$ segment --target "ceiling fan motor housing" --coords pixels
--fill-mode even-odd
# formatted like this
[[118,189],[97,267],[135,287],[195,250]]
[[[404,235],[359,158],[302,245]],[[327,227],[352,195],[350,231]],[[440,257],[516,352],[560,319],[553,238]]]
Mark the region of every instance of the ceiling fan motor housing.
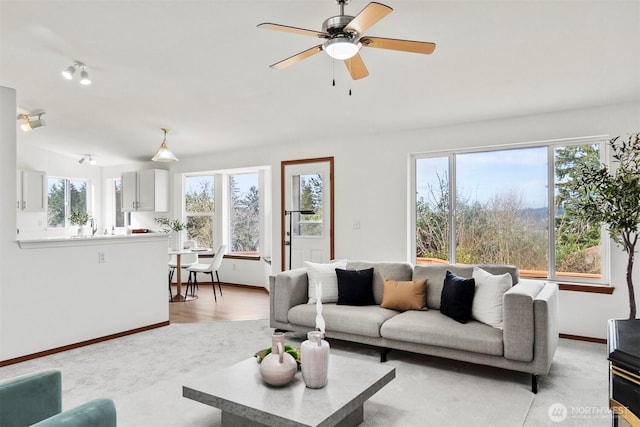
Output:
[[359,35],[354,31],[344,31],[344,29],[354,18],[353,16],[345,15],[338,15],[329,18],[324,21],[322,27],[323,31],[329,34],[331,38],[338,37],[342,37],[355,38]]

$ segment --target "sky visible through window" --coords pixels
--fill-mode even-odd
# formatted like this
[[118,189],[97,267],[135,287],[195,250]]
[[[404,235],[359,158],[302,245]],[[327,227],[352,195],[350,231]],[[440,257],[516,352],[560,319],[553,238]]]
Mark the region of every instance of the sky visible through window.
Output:
[[[522,197],[523,208],[543,208],[548,206],[547,173],[547,147],[534,147],[536,148],[513,149],[488,152],[466,153],[457,155],[457,172],[456,183],[462,197],[485,204],[496,194],[503,194],[512,192]],[[429,188],[438,188],[438,176],[442,179],[447,178],[448,164],[448,158],[444,157],[418,159],[416,182],[418,198],[423,197],[427,200]]]
[[[251,186],[255,186],[255,173],[243,173],[239,174],[233,174],[236,183],[241,194],[248,192]],[[188,177],[191,179],[185,180],[185,189],[186,193],[191,193],[200,191],[202,187],[202,183],[207,181],[211,175],[204,176],[199,177],[194,176]]]

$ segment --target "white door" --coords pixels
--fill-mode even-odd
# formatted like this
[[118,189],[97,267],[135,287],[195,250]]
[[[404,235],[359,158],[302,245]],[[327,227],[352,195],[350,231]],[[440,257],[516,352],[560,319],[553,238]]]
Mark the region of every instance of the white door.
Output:
[[330,261],[333,255],[332,250],[332,189],[332,166],[333,158],[314,161],[299,161],[283,162],[284,168],[283,221],[283,271],[304,266],[304,261],[323,263]]

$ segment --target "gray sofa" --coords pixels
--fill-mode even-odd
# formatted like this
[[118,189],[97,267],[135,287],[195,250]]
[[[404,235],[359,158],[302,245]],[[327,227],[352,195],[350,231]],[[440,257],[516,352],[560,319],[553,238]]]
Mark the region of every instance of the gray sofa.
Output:
[[[530,280],[520,280],[517,268],[512,266],[484,265],[478,266],[492,274],[510,273],[513,285],[503,296],[503,330],[472,320],[464,325],[440,313],[440,301],[446,270],[461,277],[472,277],[473,265],[414,265],[398,262],[347,261],[347,269],[374,268],[373,289],[376,305],[362,306],[337,305],[333,303],[324,303],[322,313],[326,323],[326,337],[381,347],[381,362],[386,361],[388,351],[396,349],[507,369],[531,374],[533,393],[537,392],[538,376],[548,374],[558,342],[558,288],[556,284]],[[270,281],[270,326],[278,330],[304,332],[315,329],[316,304],[308,304],[308,281],[306,267],[277,273]],[[427,310],[414,310],[401,312],[380,307],[384,280],[410,281],[427,278],[426,297]]]

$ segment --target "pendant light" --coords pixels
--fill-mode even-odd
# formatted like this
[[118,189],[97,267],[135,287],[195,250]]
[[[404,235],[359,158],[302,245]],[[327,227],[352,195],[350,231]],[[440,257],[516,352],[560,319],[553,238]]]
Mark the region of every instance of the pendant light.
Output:
[[166,141],[166,135],[169,130],[170,129],[162,128],[161,129],[164,133],[164,138],[159,148],[156,153],[151,160],[158,162],[163,162],[180,161],[176,157],[168,148]]

